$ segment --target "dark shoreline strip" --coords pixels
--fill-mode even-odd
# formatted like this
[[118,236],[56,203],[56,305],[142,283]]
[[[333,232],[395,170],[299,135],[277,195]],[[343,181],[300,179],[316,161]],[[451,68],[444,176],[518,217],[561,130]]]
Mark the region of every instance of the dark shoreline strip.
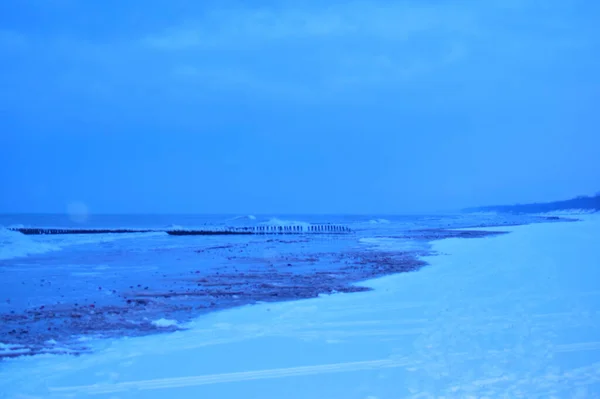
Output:
[[64,229],[42,228],[9,228],[9,230],[21,233],[27,235],[52,235],[75,234],[98,234],[121,233],[143,233],[156,232],[156,230],[148,230],[126,229]]
[[80,234],[111,234],[164,232],[173,236],[196,235],[238,235],[261,234],[304,234],[308,233],[313,234],[340,234],[349,233],[353,230],[345,226],[335,225],[315,225],[303,226],[299,225],[287,226],[277,226],[266,225],[262,226],[197,229],[74,229],[70,228],[66,229],[58,228],[9,228],[9,230],[21,233],[27,235],[57,235]]
[[[359,282],[382,276],[417,271],[428,264],[420,258],[430,252],[411,251],[401,252],[375,251],[367,249],[355,251],[306,253],[286,252],[283,248],[280,256],[253,263],[257,264],[256,269],[238,270],[236,264],[247,259],[249,255],[237,252],[235,257],[229,257],[227,269],[190,269],[174,275],[166,274],[154,281],[154,287],[130,286],[128,290],[116,293],[120,298],[119,304],[90,303],[80,299],[74,304],[47,305],[40,308],[31,308],[19,313],[0,313],[0,339],[4,344],[30,351],[24,352],[0,352],[0,365],[3,358],[43,354],[57,347],[69,354],[75,355],[89,350],[73,338],[82,335],[109,337],[135,336],[171,332],[180,327],[163,328],[153,325],[150,320],[167,317],[184,323],[200,315],[220,310],[263,302],[278,302],[316,297],[324,293],[369,291]],[[508,234],[501,231],[473,231],[438,229],[427,229],[422,241],[430,241],[451,238],[480,238]],[[48,340],[58,341],[56,345],[47,345]],[[305,271],[314,264],[314,270]],[[316,265],[321,262],[322,268]]]

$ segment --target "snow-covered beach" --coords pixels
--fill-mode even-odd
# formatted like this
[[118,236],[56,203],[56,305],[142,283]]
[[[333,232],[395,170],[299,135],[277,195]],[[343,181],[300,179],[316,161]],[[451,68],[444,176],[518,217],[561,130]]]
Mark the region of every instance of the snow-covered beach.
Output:
[[[189,329],[168,334],[93,342],[94,352],[76,357],[51,355],[12,359],[0,363],[0,397],[13,398],[55,397],[142,398],[178,397],[313,398],[590,398],[600,396],[600,218],[596,215],[583,215],[580,222],[537,224],[497,228],[510,234],[470,240],[454,238],[433,242],[433,250],[438,254],[425,259],[430,265],[414,273],[402,273],[360,283],[372,287],[373,291],[332,295],[296,301],[256,304],[203,315],[185,326]],[[157,324],[170,325],[167,319]]]
[[[279,233],[279,228],[294,222],[262,216],[251,220],[256,228],[266,227],[275,233],[242,235],[171,235],[153,230],[170,219],[186,226],[201,224],[230,223],[230,217],[210,215],[149,215],[94,216],[86,227],[94,229],[123,226],[140,230],[150,228],[150,233],[41,234],[29,235],[0,227],[0,270],[3,275],[0,291],[0,343],[5,345],[0,358],[48,353],[83,353],[91,349],[78,338],[137,336],[170,331],[152,322],[159,319],[173,319],[180,323],[188,322],[203,314],[248,304],[310,298],[334,292],[353,292],[368,289],[351,284],[386,275],[417,270],[426,263],[417,257],[429,252],[429,241],[452,237],[476,238],[498,233],[472,230],[453,230],[448,228],[478,227],[557,221],[546,217],[464,215],[396,216],[389,220],[350,216],[302,216],[307,226],[317,226],[319,221],[343,221],[353,226],[350,234],[308,232],[288,235]],[[20,220],[30,226],[47,226],[53,223],[69,228],[69,220],[57,215],[23,217],[0,215],[0,225]]]

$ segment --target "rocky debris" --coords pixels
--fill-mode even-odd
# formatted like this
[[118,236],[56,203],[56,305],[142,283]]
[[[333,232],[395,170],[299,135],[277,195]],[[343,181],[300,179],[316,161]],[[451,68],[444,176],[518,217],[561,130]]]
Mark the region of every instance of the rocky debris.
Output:
[[[415,271],[427,264],[418,258],[426,252],[406,252],[376,251],[358,246],[353,250],[340,250],[332,249],[327,252],[318,252],[318,246],[312,247],[313,252],[306,252],[302,245],[292,246],[296,251],[286,250],[286,245],[279,245],[269,254],[254,251],[246,244],[209,246],[196,252],[211,252],[204,260],[221,259],[225,261],[214,265],[197,264],[184,272],[173,273],[163,270],[153,275],[151,281],[132,280],[117,291],[106,285],[94,285],[92,290],[110,293],[109,299],[98,299],[94,302],[81,298],[74,304],[45,304],[25,311],[0,314],[0,340],[5,344],[20,345],[29,349],[20,354],[56,353],[56,342],[64,353],[82,353],[87,349],[72,337],[84,335],[105,337],[142,335],[175,330],[182,327],[159,328],[151,322],[163,318],[184,322],[205,312],[256,303],[311,298],[324,294],[357,292],[369,289],[354,283],[389,274]],[[412,231],[403,236],[391,236],[391,238],[429,240],[453,237],[476,238],[503,233],[469,230],[428,229]],[[281,244],[303,242],[304,239],[292,240],[270,238],[267,240]],[[212,250],[222,257],[214,258]]]

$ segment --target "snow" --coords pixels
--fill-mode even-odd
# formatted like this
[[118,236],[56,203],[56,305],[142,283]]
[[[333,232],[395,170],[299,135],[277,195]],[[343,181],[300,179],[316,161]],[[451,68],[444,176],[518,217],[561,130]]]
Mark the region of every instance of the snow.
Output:
[[49,252],[60,251],[67,247],[78,245],[106,243],[126,239],[131,239],[165,236],[165,232],[140,233],[106,234],[82,235],[46,235],[28,236],[21,233],[4,228],[0,225],[0,260],[5,260],[25,257],[25,256],[45,253]]
[[265,303],[209,314],[189,324],[189,330],[137,338],[94,342],[97,351],[77,357],[49,355],[7,360],[0,364],[0,397],[159,398],[170,396],[180,398],[336,398],[379,399],[424,398],[600,398],[600,244],[600,216],[584,215],[581,222],[541,224],[496,229],[513,233],[482,239],[450,239],[434,242],[432,249],[439,255],[427,258],[430,265],[417,272],[384,277],[366,282],[374,291],[329,296],[293,302]]
[[369,220],[369,223],[372,224],[390,224],[391,222],[389,220],[381,218],[377,219],[375,219]]
[[168,327],[177,326],[178,324],[176,320],[173,320],[161,318],[161,319],[156,320],[152,321],[152,323],[151,324],[157,327],[165,328]]

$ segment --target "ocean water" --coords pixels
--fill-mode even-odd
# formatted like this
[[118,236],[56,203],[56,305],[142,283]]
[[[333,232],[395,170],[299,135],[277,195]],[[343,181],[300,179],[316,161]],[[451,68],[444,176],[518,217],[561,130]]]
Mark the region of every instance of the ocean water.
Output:
[[[85,218],[62,215],[0,215],[0,318],[0,343],[5,342],[38,345],[41,340],[59,340],[70,334],[86,335],[109,330],[112,335],[122,326],[125,330],[134,324],[139,332],[139,324],[162,318],[180,320],[198,315],[199,310],[216,309],[226,300],[228,306],[248,303],[248,299],[231,299],[232,284],[239,284],[244,273],[270,276],[270,284],[290,284],[290,276],[314,276],[344,262],[343,254],[368,251],[391,252],[428,251],[431,229],[461,228],[521,224],[548,220],[542,217],[487,214],[419,215],[400,216],[378,215],[134,215],[90,215]],[[312,225],[329,223],[348,226],[352,231],[348,234],[254,235],[235,236],[171,236],[160,230],[269,225]],[[76,235],[47,235],[27,236],[9,229],[13,227],[74,228],[120,228],[157,230],[149,233]],[[191,277],[215,279],[221,273],[239,276],[223,289],[229,296],[225,299],[218,295],[202,296],[192,290]],[[85,323],[72,320],[75,314],[96,309],[121,309],[139,302],[145,305],[129,309],[110,319],[87,318]],[[139,301],[152,293],[152,301]],[[162,293],[173,298],[160,300]],[[217,284],[205,279],[203,285]]]
[[[334,237],[338,241],[370,243],[375,238],[410,232],[421,229],[452,228],[525,223],[538,220],[534,217],[488,214],[421,215],[398,216],[378,215],[283,215],[279,216],[229,215],[88,215],[84,219],[63,214],[0,214],[0,266],[5,270],[16,264],[37,264],[41,267],[53,266],[57,267],[75,262],[82,262],[81,257],[86,258],[85,265],[99,267],[115,266],[120,268],[132,263],[148,265],[162,263],[158,253],[169,252],[169,256],[179,257],[205,243],[217,245],[254,239],[256,245],[256,237],[172,237],[160,231],[152,233],[76,235],[53,235],[27,236],[8,229],[16,227],[130,229],[198,229],[268,225],[283,226],[287,225],[330,224],[344,225],[353,230],[351,235]],[[306,235],[313,245],[323,243],[323,235]],[[141,253],[146,253],[150,258],[141,262],[138,258]],[[326,235],[327,243],[335,241]]]

